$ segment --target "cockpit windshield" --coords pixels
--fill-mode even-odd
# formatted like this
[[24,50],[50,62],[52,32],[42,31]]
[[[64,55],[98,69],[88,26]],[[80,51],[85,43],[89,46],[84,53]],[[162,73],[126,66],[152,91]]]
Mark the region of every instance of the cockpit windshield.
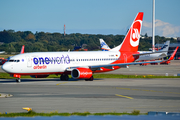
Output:
[[11,59],[7,62],[20,62],[20,60],[17,60]]

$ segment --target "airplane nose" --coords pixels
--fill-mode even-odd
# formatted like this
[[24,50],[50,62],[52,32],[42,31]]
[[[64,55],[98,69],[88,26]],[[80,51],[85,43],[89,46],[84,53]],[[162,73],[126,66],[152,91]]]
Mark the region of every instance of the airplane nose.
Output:
[[5,65],[4,63],[1,67],[2,70],[5,71],[4,66]]
[[9,70],[8,71],[9,68],[7,64],[6,63],[1,66],[1,67],[3,71],[8,72]]

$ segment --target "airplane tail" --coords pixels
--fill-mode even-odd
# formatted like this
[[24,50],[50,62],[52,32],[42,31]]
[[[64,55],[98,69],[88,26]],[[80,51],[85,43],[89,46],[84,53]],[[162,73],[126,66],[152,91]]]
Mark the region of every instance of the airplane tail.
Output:
[[103,39],[98,39],[100,40],[101,50],[104,51],[109,51],[111,49],[109,47]]
[[164,45],[163,45],[159,51],[163,51],[168,52],[170,41],[166,41]]
[[118,46],[110,50],[115,51],[119,50],[121,52],[137,52],[138,50],[140,36],[142,24],[143,18],[143,14],[144,14],[143,12],[139,12],[136,17],[131,26],[125,38],[124,39],[124,40],[121,45]]
[[21,49],[20,54],[23,54],[24,52],[24,44]]

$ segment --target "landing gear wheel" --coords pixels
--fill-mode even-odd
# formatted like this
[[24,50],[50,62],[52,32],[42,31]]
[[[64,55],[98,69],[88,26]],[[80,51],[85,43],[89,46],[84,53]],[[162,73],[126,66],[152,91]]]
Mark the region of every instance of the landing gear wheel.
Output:
[[60,80],[63,81],[68,81],[69,80],[69,76],[67,74],[63,74],[60,76]]
[[94,81],[92,80],[94,79],[92,75],[89,80],[90,81]]
[[20,83],[21,81],[21,79],[19,78],[15,80],[17,81],[15,82]]
[[92,80],[94,79],[92,75],[89,79],[85,79],[85,81],[94,81]]

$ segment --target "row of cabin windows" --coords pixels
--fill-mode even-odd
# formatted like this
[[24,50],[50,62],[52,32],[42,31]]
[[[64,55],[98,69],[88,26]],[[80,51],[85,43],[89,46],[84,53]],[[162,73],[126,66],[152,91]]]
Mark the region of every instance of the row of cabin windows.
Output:
[[[102,61],[115,60],[120,60],[117,58],[102,58],[100,59],[76,59],[76,61]],[[48,61],[43,61],[46,62],[53,62],[53,61],[57,62],[61,62],[61,60],[46,60]],[[71,62],[75,61],[75,59],[70,59]],[[37,62],[44,62],[41,60],[37,60],[39,61]],[[68,59],[67,61],[69,61]]]
[[[76,59],[76,61],[102,61],[115,60],[120,60],[117,58],[102,58],[100,59]],[[20,60],[14,60],[12,59],[7,62],[20,62]],[[52,61],[60,62],[62,60],[48,60],[48,62],[54,62]],[[75,61],[75,59],[70,59],[70,61]],[[37,61],[39,62],[43,62],[43,61]],[[47,61],[44,61],[44,63],[45,62]]]
[[[117,60],[121,60],[117,58],[102,58],[100,59],[76,59],[76,61],[104,61]],[[75,61],[75,59],[71,59],[70,61]]]
[[[61,62],[61,60],[35,60],[35,62]],[[69,61],[68,59],[67,61]],[[65,60],[64,59],[64,61],[65,61]]]

